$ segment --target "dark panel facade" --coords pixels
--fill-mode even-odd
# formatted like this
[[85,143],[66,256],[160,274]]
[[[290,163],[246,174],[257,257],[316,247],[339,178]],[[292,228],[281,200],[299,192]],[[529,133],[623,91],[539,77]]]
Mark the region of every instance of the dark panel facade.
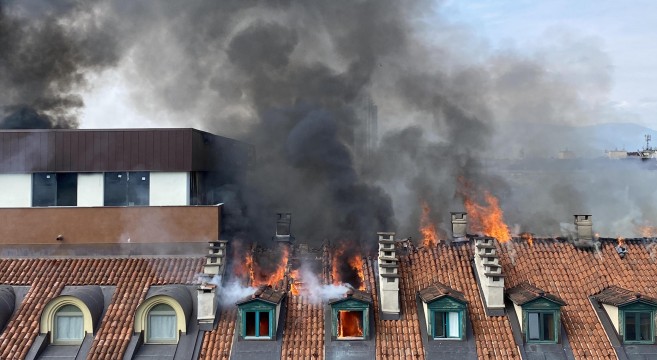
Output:
[[237,171],[248,168],[253,160],[253,147],[247,144],[193,129],[134,129],[100,130],[8,130],[0,131],[0,173],[60,172],[161,171],[223,171],[230,169]]

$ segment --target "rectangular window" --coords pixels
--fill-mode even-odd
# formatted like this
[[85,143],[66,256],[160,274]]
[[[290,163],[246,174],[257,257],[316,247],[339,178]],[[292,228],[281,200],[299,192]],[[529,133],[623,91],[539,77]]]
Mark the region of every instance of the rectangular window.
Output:
[[34,173],[32,185],[32,205],[36,207],[41,206],[77,206],[77,173]]
[[555,312],[527,312],[527,342],[553,342],[556,340],[555,321]]
[[636,312],[624,311],[624,340],[628,342],[639,342],[652,343],[653,341],[652,335],[653,331],[653,317],[652,312]]
[[245,311],[244,316],[244,328],[243,333],[245,337],[258,337],[267,338],[271,337],[270,330],[270,311]]
[[364,334],[363,329],[363,323],[364,315],[363,311],[359,310],[353,311],[344,310],[340,310],[338,313],[337,335],[338,339],[359,338],[363,338]]
[[149,202],[150,177],[148,172],[107,172],[104,176],[104,206],[147,206]]
[[434,332],[433,337],[436,339],[461,339],[461,333],[460,312],[456,311],[434,311],[434,324],[433,328]]

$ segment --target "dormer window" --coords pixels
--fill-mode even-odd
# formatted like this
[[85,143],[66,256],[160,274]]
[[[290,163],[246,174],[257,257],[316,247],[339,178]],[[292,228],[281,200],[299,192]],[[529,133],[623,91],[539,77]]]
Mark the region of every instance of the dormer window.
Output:
[[329,301],[331,308],[332,339],[337,340],[364,340],[369,337],[370,317],[370,308],[372,301],[371,296],[367,293],[354,289],[348,291],[344,298],[336,299]]
[[278,317],[280,313],[280,306],[286,293],[272,289],[271,286],[262,286],[251,296],[244,299],[237,303],[239,312],[240,326],[240,335],[242,339],[249,340],[274,340],[276,336],[276,330],[278,326]]
[[146,332],[147,343],[177,343],[177,319],[175,310],[170,306],[164,303],[157,304],[148,313]]
[[427,326],[427,333],[430,339],[437,340],[462,340],[465,338],[467,303],[462,293],[440,283],[435,283],[430,286],[420,291],[419,296],[423,303],[424,314]]
[[567,305],[564,301],[555,295],[550,294],[534,286],[527,283],[522,283],[506,292],[509,298],[513,303],[515,311],[520,323],[521,330],[526,343],[558,343],[560,338],[560,329],[561,325],[560,321],[561,307]]
[[85,336],[83,314],[80,309],[74,305],[64,305],[56,311],[54,318],[54,323],[52,335],[53,344],[80,344]]
[[655,318],[657,311],[657,299],[651,298],[632,291],[615,286],[610,286],[592,297],[601,304],[613,326],[620,340],[627,344],[654,344],[655,330]]

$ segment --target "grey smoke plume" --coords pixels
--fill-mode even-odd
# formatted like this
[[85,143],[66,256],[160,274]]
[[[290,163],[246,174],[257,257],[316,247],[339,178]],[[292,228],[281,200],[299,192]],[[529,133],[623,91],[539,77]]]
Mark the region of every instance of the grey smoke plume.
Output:
[[[10,44],[10,55],[0,55],[0,86],[12,90],[3,106],[26,104],[37,112],[69,125],[82,104],[74,97],[89,72],[96,72],[116,64],[128,82],[135,108],[158,119],[163,125],[192,126],[255,144],[258,158],[250,183],[219,189],[230,215],[229,231],[245,241],[267,243],[272,237],[276,210],[293,212],[292,230],[298,241],[317,245],[324,241],[347,242],[368,251],[376,245],[375,231],[394,231],[417,238],[421,201],[430,204],[432,220],[446,229],[450,211],[462,210],[463,199],[458,195],[460,177],[500,198],[510,224],[519,224],[520,230],[554,235],[561,224],[579,211],[597,214],[619,204],[632,206],[630,220],[641,222],[654,217],[654,194],[646,194],[646,186],[635,180],[627,191],[617,191],[622,174],[605,180],[585,172],[565,176],[560,169],[541,179],[529,178],[498,161],[508,159],[550,157],[555,137],[586,151],[591,145],[559,128],[538,125],[580,125],[617,119],[604,105],[611,80],[611,64],[597,40],[565,33],[548,33],[542,47],[528,53],[513,49],[490,51],[466,29],[440,14],[439,4],[431,1],[227,1],[215,2],[116,2],[72,3],[62,9],[38,7],[37,16],[26,16],[25,5],[11,2],[3,11],[2,44]],[[360,136],[364,120],[358,107],[371,100],[379,107],[379,132],[370,135],[379,140],[379,146],[366,150]],[[33,82],[15,81],[8,73],[31,74],[17,60],[20,54],[46,53],[44,63],[63,63],[53,71],[42,70]],[[51,52],[44,51],[52,43],[63,43]],[[43,41],[46,27],[54,40]]]
[[46,4],[30,1],[8,1],[2,0],[0,7],[0,128],[64,128],[77,127],[77,113],[84,106],[80,93],[85,81],[87,72],[101,70],[116,63],[118,56],[112,36],[112,27],[107,19],[94,12],[99,9],[94,2],[61,1]]

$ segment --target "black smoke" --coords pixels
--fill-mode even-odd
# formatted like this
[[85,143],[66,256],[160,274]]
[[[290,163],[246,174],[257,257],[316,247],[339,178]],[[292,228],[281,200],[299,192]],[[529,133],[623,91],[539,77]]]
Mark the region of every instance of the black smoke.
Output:
[[[450,211],[463,210],[459,189],[461,179],[500,198],[510,224],[555,228],[577,211],[596,213],[627,194],[646,194],[638,183],[617,194],[607,190],[615,185],[580,172],[576,179],[560,174],[526,181],[521,172],[509,172],[498,166],[498,159],[547,155],[554,136],[576,144],[579,140],[565,132],[536,130],[540,124],[578,125],[592,122],[603,113],[600,107],[610,86],[610,61],[595,39],[567,34],[548,34],[544,48],[528,53],[512,49],[490,50],[466,28],[442,13],[439,1],[269,1],[229,0],[217,2],[68,2],[58,7],[12,2],[4,7],[0,33],[4,51],[0,58],[0,86],[11,93],[3,98],[3,106],[25,106],[57,126],[73,125],[83,104],[78,92],[86,85],[87,75],[112,68],[122,75],[133,99],[132,108],[155,117],[163,125],[191,126],[248,142],[256,146],[256,164],[248,184],[233,184],[217,189],[231,218],[225,222],[230,233],[249,243],[271,244],[275,211],[290,211],[293,215],[292,231],[298,241],[318,245],[327,242],[345,242],[370,252],[376,245],[376,231],[394,231],[416,238],[422,201],[429,203],[433,220],[446,229]],[[372,101],[378,106],[380,132],[371,134],[379,145],[363,152],[361,106]],[[640,201],[637,212],[653,214],[649,201]],[[600,191],[609,194],[604,203],[592,200]]]
[[100,3],[81,1],[62,1],[43,4],[31,1],[8,1],[2,0],[0,7],[0,128],[14,129],[27,128],[72,128],[78,125],[78,114],[84,105],[80,92],[86,84],[87,73],[101,70],[116,63],[118,56],[116,45],[111,36],[113,28],[108,20],[94,13]]

